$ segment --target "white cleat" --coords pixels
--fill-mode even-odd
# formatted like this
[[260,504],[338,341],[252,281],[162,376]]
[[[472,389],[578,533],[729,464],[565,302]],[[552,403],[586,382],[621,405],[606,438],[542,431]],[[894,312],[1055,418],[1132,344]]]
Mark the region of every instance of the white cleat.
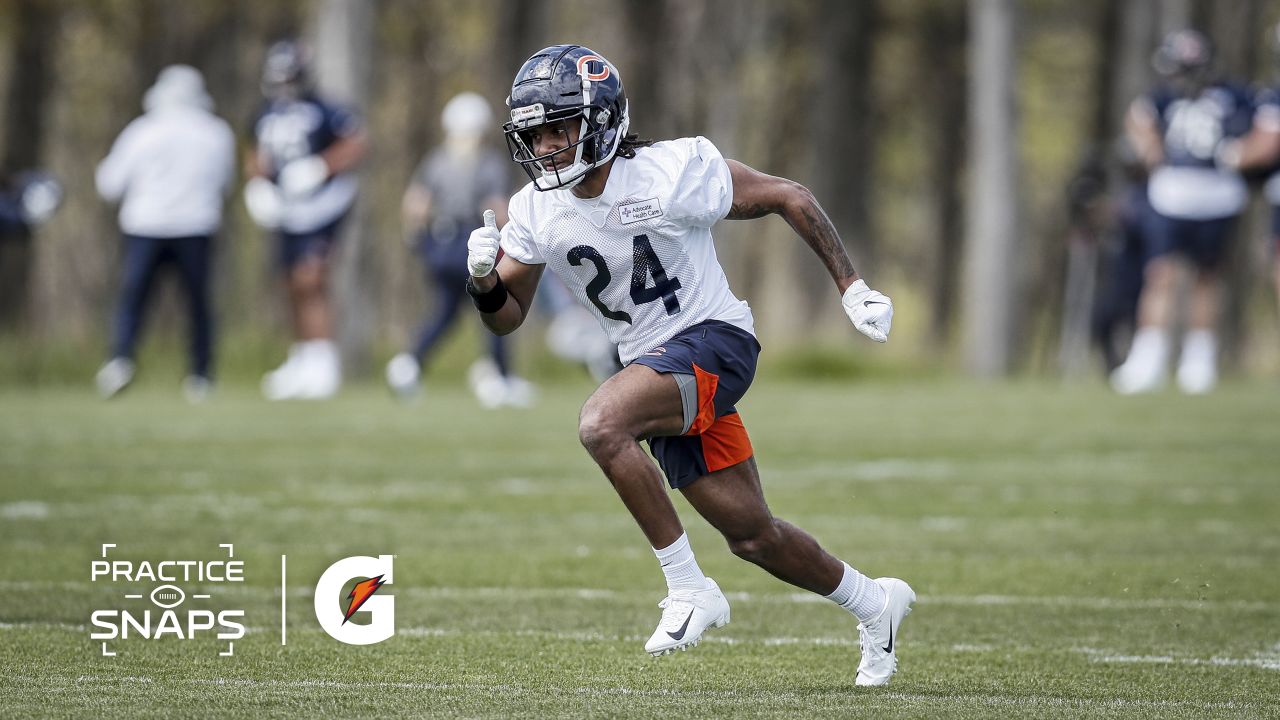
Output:
[[858,625],[860,636],[861,657],[855,682],[856,686],[879,686],[888,684],[897,667],[896,648],[899,627],[904,617],[909,614],[916,597],[914,592],[906,582],[895,578],[879,578],[874,581],[883,589],[886,595],[886,603],[880,614],[873,620]]
[[504,380],[505,390],[502,404],[509,407],[524,408],[530,408],[535,404],[537,397],[537,387],[525,379],[509,374]]
[[1214,362],[1206,361],[1184,360],[1178,368],[1176,377],[1179,388],[1184,394],[1195,395],[1207,394],[1212,391],[1217,383],[1217,370]]
[[657,628],[645,646],[646,652],[655,657],[696,646],[707,629],[722,627],[730,622],[730,608],[726,598],[713,580],[707,577],[708,588],[700,591],[675,590],[658,604],[664,611]]
[[1132,395],[1156,392],[1164,386],[1166,380],[1165,371],[1162,365],[1146,362],[1142,359],[1135,360],[1131,359],[1115,369],[1110,376],[1110,383],[1114,391],[1122,395]]
[[305,343],[299,370],[299,383],[293,397],[304,400],[322,400],[331,398],[336,395],[341,385],[341,362],[339,352],[335,342],[328,340],[314,340]]
[[212,382],[208,377],[195,375],[190,375],[183,379],[182,388],[183,395],[187,402],[191,404],[201,404],[207,401],[213,392],[213,387]]
[[300,388],[303,347],[303,343],[296,343],[291,346],[287,360],[277,368],[265,374],[262,380],[261,389],[264,396],[267,400],[276,401],[290,399],[296,396]]
[[486,357],[474,362],[468,369],[468,384],[481,406],[487,409],[495,409],[501,407],[507,400],[507,383],[494,362]]
[[110,399],[127,387],[133,380],[135,373],[135,364],[130,359],[123,357],[114,357],[102,366],[95,376],[95,381],[99,394],[105,399]]
[[403,400],[410,400],[418,394],[420,387],[419,383],[421,372],[420,364],[412,354],[403,352],[394,356],[388,363],[385,370],[385,378],[388,385],[395,395]]

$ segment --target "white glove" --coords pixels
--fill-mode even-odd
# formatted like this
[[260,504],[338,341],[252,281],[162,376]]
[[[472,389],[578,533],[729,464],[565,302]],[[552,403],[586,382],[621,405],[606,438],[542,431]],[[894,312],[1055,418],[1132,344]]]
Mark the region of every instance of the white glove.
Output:
[[283,215],[283,200],[279,188],[273,183],[263,177],[258,176],[251,179],[246,183],[243,193],[246,206],[251,217],[256,224],[265,229],[270,230],[278,229]]
[[329,176],[328,166],[324,159],[316,155],[310,155],[289,162],[281,170],[278,177],[278,184],[285,197],[291,199],[306,197],[314,192],[326,181]]
[[473,230],[468,240],[468,250],[467,267],[472,277],[483,277],[488,275],[493,269],[496,263],[500,247],[500,232],[497,227],[495,214],[493,210],[487,209],[483,212],[484,226]]
[[891,327],[893,312],[892,302],[888,297],[869,288],[863,279],[859,279],[846,290],[842,298],[842,305],[847,315],[857,330],[873,340],[882,343],[886,342]]
[[1238,172],[1240,168],[1243,148],[1243,140],[1228,138],[1218,142],[1214,152],[1214,161],[1217,168],[1233,172]]
[[28,183],[22,191],[20,201],[22,219],[29,225],[38,225],[47,221],[59,207],[63,198],[63,189],[60,183],[50,176],[42,176]]

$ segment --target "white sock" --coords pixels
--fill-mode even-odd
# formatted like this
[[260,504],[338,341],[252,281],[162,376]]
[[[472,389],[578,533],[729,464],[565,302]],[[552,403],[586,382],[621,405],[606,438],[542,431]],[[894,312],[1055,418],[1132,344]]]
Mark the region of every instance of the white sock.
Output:
[[826,597],[853,614],[862,622],[868,622],[880,614],[886,604],[886,596],[882,588],[870,578],[844,563],[844,575],[838,587]]
[[706,578],[697,563],[690,546],[687,534],[682,534],[675,542],[666,548],[653,550],[659,561],[666,579],[669,591],[684,590],[702,590],[707,588]]

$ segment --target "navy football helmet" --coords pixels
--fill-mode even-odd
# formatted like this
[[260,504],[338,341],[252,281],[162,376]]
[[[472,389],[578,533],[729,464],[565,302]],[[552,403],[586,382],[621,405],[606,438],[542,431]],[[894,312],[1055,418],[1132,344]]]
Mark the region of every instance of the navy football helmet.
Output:
[[268,49],[263,67],[261,86],[263,94],[270,99],[297,99],[310,90],[310,67],[311,61],[309,49],[300,41],[290,40],[282,40],[275,43]]
[[1154,69],[1161,75],[1167,77],[1196,77],[1204,74],[1209,70],[1213,60],[1214,50],[1211,42],[1207,36],[1200,32],[1190,29],[1183,29],[1168,33],[1155,52],[1152,62]]
[[[539,191],[570,188],[579,183],[589,171],[612,160],[629,128],[628,105],[620,76],[616,68],[602,56],[585,47],[574,45],[556,45],[539,51],[527,60],[516,75],[507,104],[510,110],[510,120],[503,127],[514,161],[521,165]],[[557,163],[552,170],[543,165],[553,153],[536,157],[528,132],[534,128],[552,123],[570,123],[576,121],[581,124],[578,140],[562,152],[573,152],[573,162],[565,168]]]

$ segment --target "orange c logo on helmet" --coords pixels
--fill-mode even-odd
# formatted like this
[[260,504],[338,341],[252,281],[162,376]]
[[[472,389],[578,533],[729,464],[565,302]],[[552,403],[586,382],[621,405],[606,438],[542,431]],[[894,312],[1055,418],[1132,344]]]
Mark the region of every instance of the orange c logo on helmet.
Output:
[[[578,58],[576,64],[579,75],[583,78],[589,81],[601,81],[607,79],[611,73],[608,63],[602,58],[596,55],[589,54]],[[590,63],[598,63],[600,68],[600,72],[590,72]]]

